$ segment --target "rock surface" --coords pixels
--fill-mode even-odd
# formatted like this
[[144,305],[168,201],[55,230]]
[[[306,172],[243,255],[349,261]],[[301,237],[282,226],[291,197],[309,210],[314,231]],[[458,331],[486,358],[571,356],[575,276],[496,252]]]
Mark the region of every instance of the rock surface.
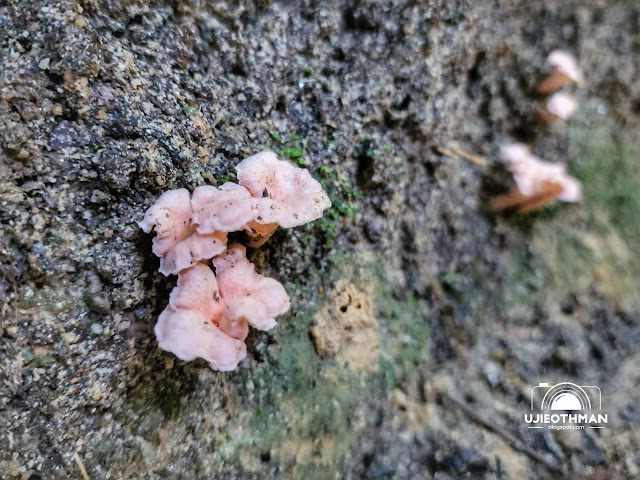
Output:
[[[636,478],[640,471],[639,357],[640,353],[638,138],[640,111],[639,7],[632,2],[479,1],[405,0],[151,2],[136,0],[46,2],[7,0],[0,9],[0,478],[38,479],[101,478],[151,479],[338,478],[562,478]],[[159,274],[150,239],[135,224],[164,190],[234,181],[234,168],[243,158],[267,149],[308,168],[326,189],[334,205],[321,220],[294,230],[278,230],[266,245],[249,253],[259,272],[282,281],[293,303],[274,331],[250,333],[247,358],[234,373],[214,373],[203,362],[184,363],[157,348],[152,328],[176,280]],[[521,140],[546,161],[567,161],[569,171],[582,182],[584,201],[578,205],[555,205],[529,217],[487,214],[486,198],[508,190],[509,176],[496,158],[500,145]],[[378,369],[354,369],[338,355],[319,355],[309,334],[316,315],[333,307],[340,285],[368,285],[379,338]],[[528,430],[524,421],[531,387],[543,381],[599,385],[609,427],[575,434]],[[560,47],[577,54],[585,81],[573,89],[581,110],[566,124],[541,125],[537,113],[545,98],[536,93],[548,52]]]

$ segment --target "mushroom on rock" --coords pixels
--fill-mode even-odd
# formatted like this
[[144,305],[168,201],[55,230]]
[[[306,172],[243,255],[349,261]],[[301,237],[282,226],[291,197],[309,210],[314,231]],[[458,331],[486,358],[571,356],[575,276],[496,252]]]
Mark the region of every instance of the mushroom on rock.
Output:
[[194,190],[191,202],[193,213],[191,221],[196,227],[198,233],[209,234],[217,231],[228,232],[241,231],[256,215],[255,209],[256,201],[245,187],[234,183],[226,183],[218,188],[211,186],[201,186]]
[[539,92],[546,94],[554,92],[563,86],[572,83],[579,83],[581,80],[581,73],[576,58],[570,53],[560,50],[554,50],[548,56],[547,61],[553,68],[553,72],[543,80],[539,87]]
[[225,251],[227,240],[227,234],[221,231],[213,231],[205,234],[199,233],[191,223],[192,211],[190,195],[186,189],[177,189],[165,192],[159,197],[155,204],[147,210],[143,219],[137,224],[147,233],[155,229],[156,235],[153,240],[153,253],[161,258],[159,271],[166,276],[177,273],[194,265],[201,260],[208,260]]
[[563,92],[555,92],[549,99],[546,104],[545,108],[540,110],[540,115],[543,120],[547,122],[554,122],[558,120],[567,120],[574,114],[578,107],[578,104],[572,96]]
[[256,247],[264,244],[280,225],[285,228],[292,228],[321,218],[324,210],[331,206],[331,202],[319,182],[314,179],[306,169],[298,168],[287,162],[279,159],[273,152],[262,152],[242,161],[236,168],[239,183],[250,191],[256,202],[256,217],[246,225],[246,231],[250,238],[249,246]]
[[213,260],[221,296],[225,304],[223,318],[226,328],[240,329],[247,323],[260,330],[269,330],[276,325],[275,317],[288,311],[290,304],[288,296],[283,286],[275,279],[266,277],[255,272],[255,267],[246,257],[246,248],[239,244],[234,244],[228,247],[226,254],[217,257]]
[[576,179],[568,175],[564,164],[545,162],[534,155],[530,151],[525,145],[516,143],[501,148],[501,158],[508,163],[514,177],[517,187],[510,192],[494,198],[491,202],[491,209],[496,210],[501,210],[509,208],[515,208],[522,213],[540,209],[555,199],[567,202],[578,202],[581,197],[581,185]]
[[229,371],[235,369],[240,361],[246,357],[246,346],[243,341],[233,338],[217,326],[223,316],[223,309],[219,295],[217,282],[213,272],[206,264],[198,264],[179,274],[178,284],[171,294],[169,304],[160,315],[154,329],[160,349],[174,353],[180,360],[189,361],[199,358],[205,359],[214,370]]

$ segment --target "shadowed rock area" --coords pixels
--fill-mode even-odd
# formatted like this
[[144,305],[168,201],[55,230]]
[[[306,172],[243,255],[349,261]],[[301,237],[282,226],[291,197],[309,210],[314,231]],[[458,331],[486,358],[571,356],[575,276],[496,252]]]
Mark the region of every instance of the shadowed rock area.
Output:
[[[639,132],[640,120],[640,8],[633,2],[596,0],[574,1],[270,1],[0,1],[0,479],[322,479],[537,478],[628,479],[640,477],[640,307]],[[185,363],[158,349],[152,328],[177,279],[160,275],[150,239],[135,223],[164,190],[236,181],[234,168],[243,158],[268,149],[308,170],[321,182],[334,204],[321,220],[293,230],[280,230],[261,248],[247,251],[259,272],[282,281],[293,303],[274,330],[249,334],[247,359],[232,373],[212,372],[203,361]],[[545,160],[563,162],[584,187],[580,204],[554,204],[530,215],[491,214],[486,200],[509,189],[512,180],[497,155],[501,144],[522,140]],[[608,423],[604,429],[561,430],[527,429],[531,387],[562,382],[599,386]],[[545,98],[537,93],[548,53],[560,47],[577,56],[585,81],[569,88],[581,106],[567,123],[542,124],[537,113]]]

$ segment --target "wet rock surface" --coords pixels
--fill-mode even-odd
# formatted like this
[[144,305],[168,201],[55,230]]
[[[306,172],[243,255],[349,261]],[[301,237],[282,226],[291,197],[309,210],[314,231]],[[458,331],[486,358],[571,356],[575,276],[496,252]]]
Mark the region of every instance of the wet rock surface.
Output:
[[[640,115],[640,54],[637,40],[640,12],[632,2],[555,2],[335,1],[150,2],[138,1],[0,3],[0,478],[82,478],[81,464],[91,478],[562,478],[636,478],[640,473],[637,396],[640,346],[637,132]],[[249,254],[260,272],[284,282],[293,307],[272,333],[253,332],[248,339],[248,359],[232,374],[213,372],[200,362],[186,364],[157,349],[152,328],[176,280],[160,276],[149,238],[135,223],[164,190],[233,181],[235,164],[260,150],[272,150],[311,171],[329,193],[334,205],[322,220],[295,230],[278,231],[265,246]],[[513,140],[525,141],[545,160],[565,161],[584,187],[583,204],[553,207],[527,217],[489,215],[484,206],[488,196],[507,190],[509,179],[495,157],[500,144]],[[319,355],[308,331],[319,326],[313,317],[335,307],[336,287],[365,284],[380,350],[377,368],[350,369],[342,353]],[[600,386],[609,424],[604,430],[530,432],[524,422],[531,387],[545,381]],[[543,125],[536,118],[542,99],[536,92],[548,52],[561,46],[575,52],[586,80],[574,89],[582,111],[567,124]],[[481,163],[448,153],[456,146],[483,158]]]

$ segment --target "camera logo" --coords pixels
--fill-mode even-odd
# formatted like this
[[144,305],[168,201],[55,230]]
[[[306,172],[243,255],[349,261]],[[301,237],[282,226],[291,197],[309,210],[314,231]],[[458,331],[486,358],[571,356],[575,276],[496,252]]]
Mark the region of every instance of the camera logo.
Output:
[[554,385],[547,383],[540,383],[531,389],[531,412],[523,415],[528,429],[574,430],[595,429],[602,429],[608,422],[608,414],[601,412],[601,389],[597,386],[582,386],[569,382],[561,382]]
[[582,386],[569,382],[562,382],[551,386],[547,383],[541,383],[531,389],[531,410],[539,409],[545,411],[575,411],[579,410],[584,411],[601,410],[601,392],[599,386]]

